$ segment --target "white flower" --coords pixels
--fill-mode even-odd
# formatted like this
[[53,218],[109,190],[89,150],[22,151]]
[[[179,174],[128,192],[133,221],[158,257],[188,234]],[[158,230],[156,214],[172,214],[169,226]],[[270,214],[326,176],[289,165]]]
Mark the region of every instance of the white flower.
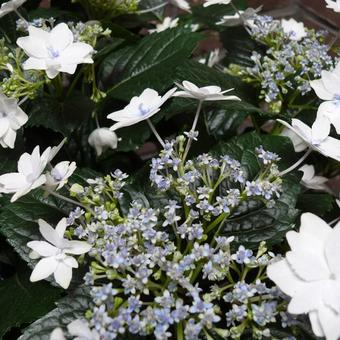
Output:
[[99,156],[108,148],[115,149],[117,148],[118,139],[116,134],[108,128],[97,128],[89,135],[88,142],[96,151],[98,157]]
[[283,19],[282,18],[281,23],[284,33],[288,35],[290,40],[298,41],[307,36],[307,32],[306,31],[303,23],[302,22],[298,22],[294,19],[292,18],[288,20]]
[[141,121],[148,119],[159,111],[164,102],[170,98],[174,93],[177,90],[174,88],[170,90],[162,97],[155,90],[147,88],[143,91],[141,95],[133,97],[128,105],[124,109],[111,113],[106,117],[118,122],[111,127],[110,130],[114,131],[122,127],[133,125]]
[[14,148],[15,141],[16,137],[16,131],[22,127],[27,121],[28,117],[24,111],[19,107],[16,99],[6,97],[4,94],[0,93],[0,145],[5,148]]
[[190,11],[190,4],[185,0],[170,0],[170,3],[175,6],[185,11],[191,12]]
[[205,0],[204,4],[202,5],[205,7],[207,7],[213,5],[227,5],[231,3],[231,0]]
[[328,178],[320,176],[315,176],[315,170],[313,165],[307,165],[307,164],[298,169],[303,172],[303,176],[301,180],[301,184],[308,188],[316,190],[326,191],[328,192],[330,191],[327,185],[326,186],[326,182],[328,182]]
[[51,149],[49,146],[40,156],[40,149],[38,145],[33,151],[32,154],[25,153],[19,158],[18,165],[18,172],[5,174],[0,176],[0,193],[14,193],[13,197],[11,198],[11,202],[13,202],[30,191],[42,185],[46,182],[46,176],[42,174],[48,162],[49,162]]
[[205,64],[209,67],[212,67],[217,64],[224,58],[226,54],[225,51],[218,48],[216,48],[216,49],[210,52],[207,61],[206,58],[202,58],[198,60],[200,63]]
[[325,0],[327,4],[327,6],[326,7],[331,9],[335,12],[336,12],[340,13],[340,0],[334,0],[336,1],[330,0]]
[[302,151],[309,147],[325,156],[332,158],[336,160],[340,161],[340,141],[325,134],[324,127],[322,124],[319,128],[315,128],[315,124],[320,124],[317,120],[313,125],[314,129],[313,130],[303,122],[297,119],[292,119],[292,125],[291,125],[284,121],[278,119],[278,121],[284,125],[294,133],[295,135],[288,134],[288,137],[294,136],[291,139],[293,143],[295,151],[298,152]]
[[252,27],[255,21],[250,19],[263,8],[262,7],[262,6],[259,7],[255,9],[251,8],[247,8],[245,11],[239,10],[238,13],[233,14],[235,15],[227,15],[223,16],[219,22],[217,22],[217,25],[222,25],[228,27],[236,26],[240,25],[244,22],[246,22],[248,26]]
[[310,84],[319,98],[325,101],[319,107],[317,115],[317,119],[322,119],[326,125],[330,128],[330,124],[333,124],[338,134],[340,134],[340,63],[338,63],[336,67],[333,71],[322,71],[321,75],[321,79],[311,81]]
[[0,8],[0,18],[4,16],[13,11],[17,10],[17,8],[21,6],[23,3],[27,1],[28,0],[13,0],[2,3],[2,4]]
[[74,36],[72,32],[64,22],[56,26],[49,32],[42,29],[31,26],[28,27],[29,36],[18,38],[17,41],[18,46],[22,48],[29,57],[30,58],[23,63],[23,68],[26,70],[32,69],[41,70],[45,70],[48,77],[52,79],[56,77],[59,72],[65,72],[70,74],[74,74],[78,64],[87,63],[94,63],[91,57],[94,51],[91,45],[81,42],[74,42]]
[[65,336],[64,335],[63,330],[59,327],[58,327],[54,329],[50,335],[49,340],[66,340]]
[[234,89],[230,89],[222,91],[220,87],[216,86],[207,86],[199,88],[194,84],[188,81],[183,81],[182,85],[175,83],[179,88],[184,90],[176,92],[173,96],[189,98],[193,98],[202,101],[209,101],[228,100],[232,100],[241,101],[237,96],[230,95],[232,96],[225,96],[224,94],[233,90]]
[[59,285],[65,289],[67,289],[72,279],[72,268],[78,268],[78,264],[75,258],[67,254],[78,255],[86,253],[91,249],[91,245],[82,241],[71,241],[63,237],[67,226],[66,218],[62,218],[54,230],[48,223],[39,218],[39,228],[40,232],[46,241],[31,241],[27,243],[27,246],[40,255],[42,258],[36,265],[30,277],[30,281],[34,282],[42,280],[53,274],[56,281]]
[[98,333],[95,329],[91,330],[87,321],[83,319],[77,319],[70,323],[67,327],[69,333],[74,337],[73,340],[100,340],[100,337]]
[[55,186],[57,191],[58,190],[64,186],[67,182],[69,177],[73,174],[76,168],[76,163],[74,162],[70,163],[69,161],[63,161],[54,166],[54,167],[46,176],[46,186],[54,188]]
[[340,223],[333,229],[317,216],[310,213],[306,213],[301,216],[301,226],[299,232],[289,231],[286,236],[288,242],[291,248],[284,259],[268,266],[267,273],[269,278],[286,294],[292,298],[288,306],[288,312],[294,314],[303,314],[308,313],[315,335],[321,337],[326,337],[327,340],[337,340],[340,336]]
[[155,29],[151,29],[150,28],[149,33],[159,33],[168,29],[170,29],[176,27],[177,27],[179,19],[179,18],[172,19],[171,17],[165,17],[161,23],[157,24]]

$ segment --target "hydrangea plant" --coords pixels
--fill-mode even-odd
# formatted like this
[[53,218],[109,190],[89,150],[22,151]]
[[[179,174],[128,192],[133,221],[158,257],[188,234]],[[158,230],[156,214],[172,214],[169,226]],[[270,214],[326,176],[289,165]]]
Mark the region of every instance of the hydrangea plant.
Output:
[[[183,0],[159,2],[139,1],[52,1],[48,9],[33,1],[12,0],[1,3],[0,11],[0,300],[3,311],[0,321],[0,337],[6,339],[69,339],[106,340],[127,338],[192,340],[201,339],[308,339],[319,337],[334,340],[340,338],[339,277],[339,194],[335,184],[340,173],[339,110],[339,58],[334,39],[327,43],[327,33],[308,28],[293,18],[275,19],[236,0],[208,0],[196,5]],[[219,37],[224,48],[204,52],[200,43],[211,33]],[[338,12],[338,1],[327,1],[321,5]]]

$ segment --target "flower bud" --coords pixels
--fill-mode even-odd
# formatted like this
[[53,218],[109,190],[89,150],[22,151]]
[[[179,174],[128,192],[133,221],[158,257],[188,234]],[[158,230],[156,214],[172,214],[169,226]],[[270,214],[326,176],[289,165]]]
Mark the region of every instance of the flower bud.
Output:
[[116,134],[108,128],[96,128],[90,135],[88,139],[88,143],[96,150],[97,156],[100,156],[106,148],[116,149],[118,140]]

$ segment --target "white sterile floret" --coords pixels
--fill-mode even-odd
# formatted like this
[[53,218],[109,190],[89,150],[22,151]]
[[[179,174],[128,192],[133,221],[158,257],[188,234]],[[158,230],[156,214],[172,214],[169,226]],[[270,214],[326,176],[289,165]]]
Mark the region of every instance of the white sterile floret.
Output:
[[78,64],[87,63],[93,63],[92,56],[94,52],[93,48],[88,44],[81,42],[74,42],[74,36],[72,32],[65,23],[60,23],[49,32],[42,29],[31,26],[28,27],[29,36],[18,38],[17,41],[18,46],[22,48],[29,57],[23,64],[23,69],[28,70],[32,69],[39,70],[45,70],[48,77],[52,79],[56,77],[61,72],[65,72],[70,74],[74,74]]
[[100,337],[98,333],[95,329],[91,330],[88,323],[85,319],[77,319],[70,323],[67,327],[69,333],[74,337],[73,340],[100,340]]
[[[278,119],[278,121],[287,127],[293,134],[289,133],[287,137],[292,137],[291,139],[294,145],[294,148],[296,152],[302,151],[308,148],[310,148],[326,156],[334,159],[340,161],[340,141],[332,137],[328,136],[327,130],[325,134],[325,129],[321,123],[318,129],[313,125],[314,130],[301,121],[297,119],[292,119],[292,123],[291,125],[284,121]],[[313,124],[319,124],[317,121]]]
[[321,337],[326,337],[327,340],[337,340],[340,336],[340,222],[333,228],[317,216],[310,213],[304,213],[301,217],[301,226],[299,232],[289,231],[286,236],[288,242],[292,251],[287,251],[285,259],[269,265],[267,271],[268,277],[286,294],[292,298],[288,306],[288,312],[292,314],[304,314],[308,313],[313,330],[316,336]]
[[284,32],[288,36],[290,40],[299,41],[303,38],[307,36],[307,33],[303,23],[302,22],[298,22],[294,19],[292,18],[288,20],[284,19],[281,20],[281,24]]
[[328,182],[328,178],[321,176],[319,176],[315,175],[315,170],[313,165],[307,165],[307,164],[298,169],[300,170],[299,171],[303,172],[303,176],[301,180],[301,184],[308,188],[316,190],[326,191],[330,191],[330,190],[326,184]]
[[66,218],[63,218],[57,225],[55,229],[42,219],[38,220],[40,232],[46,241],[30,241],[26,245],[34,251],[34,255],[39,254],[42,258],[36,265],[29,279],[33,282],[39,281],[45,279],[53,274],[56,281],[59,285],[65,289],[67,289],[72,279],[72,268],[78,268],[78,263],[75,258],[68,255],[81,255],[86,253],[91,249],[91,245],[82,241],[71,241],[65,238],[64,237],[67,225]]
[[27,121],[28,117],[24,111],[20,108],[16,99],[6,97],[4,94],[0,93],[0,145],[5,148],[14,148],[16,137],[16,131],[22,127]]
[[174,88],[170,90],[162,97],[155,90],[147,88],[143,91],[141,95],[133,97],[128,105],[123,109],[112,113],[107,116],[107,118],[118,122],[110,128],[113,132],[114,131],[120,128],[128,126],[133,125],[144,120],[148,119],[158,112],[160,111],[160,107],[175,93],[176,89]]
[[190,12],[190,6],[189,2],[188,2],[185,0],[170,0],[170,3],[175,6],[185,11]]
[[325,0],[327,5],[326,7],[331,9],[335,12],[340,13],[340,0]]
[[202,5],[205,7],[207,7],[213,5],[227,5],[231,3],[231,0],[205,0],[204,4]]
[[329,130],[331,124],[334,126],[338,134],[340,134],[340,63],[338,63],[336,67],[333,71],[327,71],[323,70],[321,74],[321,79],[314,80],[310,82],[311,87],[313,88],[317,96],[324,101],[319,107],[317,114],[317,119],[322,120],[325,125]]
[[228,96],[224,94],[234,90],[230,89],[222,91],[220,87],[216,86],[207,86],[199,88],[194,84],[188,81],[183,81],[182,84],[175,84],[183,91],[179,91],[174,94],[175,97],[180,97],[191,98],[196,99],[202,101],[208,101],[229,100],[233,100],[240,101],[241,99],[236,96],[232,95]]
[[12,0],[2,3],[2,4],[0,8],[0,18],[12,12],[18,10],[16,9],[28,0]]
[[104,127],[105,128],[98,128],[96,129],[89,135],[88,142],[96,151],[97,156],[100,156],[105,150],[109,148],[112,149],[116,149],[117,147],[118,139],[116,133],[112,131],[108,128]]
[[63,161],[54,166],[54,167],[50,172],[46,174],[47,179],[46,182],[46,186],[54,188],[55,186],[57,191],[58,190],[64,186],[67,182],[69,178],[74,172],[76,168],[76,162]]
[[179,18],[172,19],[171,17],[165,17],[161,23],[156,24],[156,28],[155,29],[151,29],[150,28],[149,33],[159,33],[172,28],[177,27],[179,19]]

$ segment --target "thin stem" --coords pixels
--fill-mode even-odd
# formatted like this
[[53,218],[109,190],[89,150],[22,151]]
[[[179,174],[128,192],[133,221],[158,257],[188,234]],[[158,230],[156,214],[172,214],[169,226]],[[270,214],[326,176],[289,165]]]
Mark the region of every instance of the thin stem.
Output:
[[143,14],[155,11],[156,10],[160,9],[164,7],[168,4],[168,2],[164,2],[166,3],[163,3],[154,7],[147,9],[136,12],[139,14]]
[[90,212],[93,216],[95,216],[95,212],[89,207],[86,206],[81,203],[74,200],[66,197],[51,190],[47,189],[46,191],[51,195],[66,202],[71,203],[71,204],[79,206],[85,209]]
[[150,119],[148,119],[146,120],[150,128],[157,139],[164,149],[165,144],[163,140],[159,134],[158,133]]
[[14,11],[18,16],[18,17],[24,21],[24,22],[28,24],[28,22],[20,13],[17,9],[14,9]]
[[28,98],[28,96],[26,96],[18,102],[18,104],[19,106],[23,104]]
[[330,226],[334,224],[340,220],[340,215],[339,217],[335,219],[328,223]]
[[285,170],[280,173],[279,176],[283,176],[289,173],[299,166],[309,155],[313,150],[310,148],[308,148],[308,149],[304,155],[295,163],[292,166]]
[[[195,116],[192,127],[190,131],[192,133],[194,133],[195,130],[198,122],[202,106],[203,102],[201,99],[199,102]],[[187,156],[191,146],[193,139],[191,135],[190,135],[187,143],[186,148],[184,152],[182,161],[184,162]]]

